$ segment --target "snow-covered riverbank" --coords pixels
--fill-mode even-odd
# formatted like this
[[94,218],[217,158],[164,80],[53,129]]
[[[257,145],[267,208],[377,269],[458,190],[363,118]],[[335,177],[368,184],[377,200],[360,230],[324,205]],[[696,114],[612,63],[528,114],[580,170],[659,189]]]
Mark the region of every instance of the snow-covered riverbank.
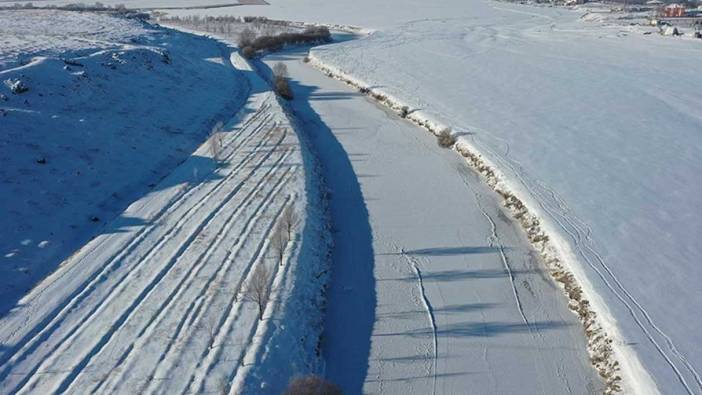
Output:
[[290,51],[265,57],[269,67],[281,60],[287,65],[296,97],[291,106],[305,133],[310,136],[328,182],[334,237],[333,267],[323,345],[327,376],[349,393],[459,393],[469,386],[479,393],[565,393],[601,393],[603,385],[587,356],[584,333],[559,290],[554,286],[521,230],[503,213],[498,196],[487,187],[457,154],[437,146],[434,138],[352,89],[303,63],[304,51]]
[[[40,200],[35,205],[46,217],[26,215],[23,222],[6,222],[6,230],[30,241],[20,250],[1,258],[10,263],[22,260],[33,271],[8,271],[1,281],[14,286],[3,299],[10,310],[0,317],[0,393],[123,393],[200,392],[280,391],[294,375],[319,371],[318,345],[322,328],[323,292],[328,276],[328,231],[316,165],[270,88],[235,51],[211,39],[157,28],[125,44],[102,42],[100,48],[81,47],[81,56],[60,46],[25,66],[2,71],[4,75],[24,81],[30,90],[9,95],[6,103],[31,108],[23,112],[15,108],[2,121],[2,131],[21,139],[34,138],[31,148],[42,152],[46,160],[38,163],[18,141],[7,140],[4,172],[29,176],[2,184],[1,198],[16,205],[36,197],[27,191],[36,184],[44,188],[54,187],[46,173],[28,174],[27,165],[59,175],[73,172],[71,156],[104,160],[90,163],[71,176],[97,179],[90,187],[70,181],[59,182],[55,195],[76,197],[67,207]],[[121,187],[129,193],[120,197],[127,206],[116,214],[106,211],[92,222],[86,208],[109,188]],[[41,249],[61,238],[70,240],[46,255],[29,254],[36,240],[31,232],[47,232],[75,220],[90,225],[61,230],[61,234],[36,247]],[[146,188],[124,183],[147,176],[154,166],[166,173]],[[207,139],[208,119],[219,116],[225,122]],[[150,128],[151,123],[166,127],[172,123],[171,137]],[[177,145],[180,133],[189,137],[192,147]],[[253,283],[265,288],[264,299],[256,296]],[[230,103],[231,114],[210,107]],[[93,238],[82,247],[78,241],[86,235]],[[155,162],[160,154],[172,160],[165,163]],[[32,279],[39,281],[28,293],[23,287],[33,285]],[[183,163],[172,161],[180,153]],[[54,223],[48,218],[68,218]],[[118,154],[125,144],[128,153]],[[3,234],[3,243],[13,239]],[[104,223],[94,230],[94,222]]]

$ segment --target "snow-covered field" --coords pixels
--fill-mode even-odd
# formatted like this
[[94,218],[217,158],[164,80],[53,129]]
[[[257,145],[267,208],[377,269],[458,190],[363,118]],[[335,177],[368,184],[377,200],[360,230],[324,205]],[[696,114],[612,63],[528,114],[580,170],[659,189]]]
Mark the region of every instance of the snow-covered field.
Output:
[[[448,125],[494,164],[507,182],[544,221],[569,266],[578,275],[609,334],[615,337],[624,373],[632,387],[642,391],[652,385],[645,377],[650,374],[660,391],[678,393],[702,393],[699,305],[702,301],[699,284],[702,273],[697,263],[702,257],[699,239],[702,216],[695,197],[700,194],[702,103],[699,64],[702,48],[700,40],[644,35],[648,29],[580,18],[588,11],[523,6],[489,1],[450,1],[438,3],[419,1],[279,1],[268,7],[216,10],[221,14],[260,14],[275,18],[357,25],[377,30],[367,38],[313,50],[316,57],[438,121]],[[636,355],[646,371],[638,368]]]
[[[105,232],[106,225],[130,203],[151,190],[158,190],[156,184],[200,145],[215,122],[229,119],[243,102],[247,89],[242,76],[229,67],[219,44],[199,38],[163,30],[150,31],[139,22],[86,13],[50,11],[14,11],[0,13],[3,28],[0,39],[13,44],[2,48],[3,67],[0,71],[0,122],[2,126],[0,137],[0,205],[3,210],[3,226],[0,230],[0,311],[7,312],[30,287],[57,267],[60,262],[94,235]],[[5,81],[20,82],[29,90],[14,95]],[[139,218],[125,218],[125,225],[140,225]],[[42,34],[36,36],[30,34],[33,25]]]
[[[701,42],[622,33],[618,28],[594,28],[580,21],[574,13],[487,4],[483,10],[493,19],[419,20],[352,42],[313,51],[317,58],[394,97],[434,119],[449,125],[500,169],[505,177],[554,233],[562,236],[561,251],[590,294],[611,336],[617,325],[622,336],[615,335],[620,350],[632,347],[662,391],[700,393],[702,389],[699,366],[702,362],[698,307],[702,299],[698,282],[702,274],[697,263],[702,256],[698,235],[702,229],[702,214],[694,197],[700,194],[702,107],[702,79],[697,66],[702,55]],[[634,387],[644,383],[626,355],[620,354],[620,362]]]
[[[702,217],[696,198],[702,191],[699,174],[702,170],[702,115],[701,40],[644,35],[645,30],[582,16],[588,11],[524,6],[485,0],[430,2],[423,0],[270,0],[271,5],[172,11],[178,15],[262,15],[279,19],[363,26],[375,32],[361,39],[314,49],[316,59],[407,105],[412,112],[451,126],[461,139],[490,160],[506,184],[539,216],[563,259],[579,279],[609,335],[613,337],[628,391],[702,394],[702,342],[699,313],[702,248],[699,239]],[[24,238],[3,235],[11,270],[43,276],[18,257],[45,250],[51,232],[56,234],[59,227]],[[14,116],[31,116],[36,111],[7,93],[10,100],[0,103],[7,113],[2,123]],[[37,66],[63,69],[58,60],[41,60],[8,72],[13,79]],[[28,208],[9,223],[30,234],[19,217],[48,215]],[[88,221],[93,214],[81,202],[79,210],[54,223],[70,224],[79,212]],[[89,56],[98,65],[113,63],[111,51]],[[37,166],[44,170],[52,163],[47,156],[47,163],[15,168],[19,177]],[[163,54],[142,48],[162,42],[138,42],[139,51],[157,58]],[[164,1],[139,0],[139,6],[168,6]],[[28,191],[7,192],[8,204],[20,205],[8,196],[28,196]],[[65,78],[82,78],[69,64]],[[18,155],[40,161],[44,153]],[[82,192],[91,190],[88,185],[67,189]],[[206,74],[219,84],[230,80]],[[90,110],[75,123],[89,121]],[[29,78],[30,91],[22,95],[37,95]],[[72,383],[73,373],[59,373]],[[201,60],[219,57],[212,54],[196,57]],[[194,6],[208,4],[203,1],[187,1]],[[51,365],[58,360],[50,358],[42,363]],[[35,149],[31,140],[26,149]]]
[[520,228],[506,216],[496,195],[481,181],[460,156],[438,146],[434,137],[373,102],[356,90],[325,76],[302,61],[306,51],[292,50],[264,58],[271,68],[278,62],[287,63],[296,96],[291,106],[306,133],[310,135],[323,167],[331,194],[330,209],[334,232],[333,266],[323,344],[326,376],[343,387],[344,393],[425,394],[461,394],[470,386],[478,394],[537,393],[558,394],[564,393],[595,394],[603,392],[603,384],[588,360],[584,335],[576,317],[568,310],[566,300],[550,280]]
[[[319,370],[316,350],[321,332],[322,290],[327,278],[327,233],[314,160],[305,149],[273,93],[238,54],[215,40],[161,29],[146,29],[138,22],[105,18],[92,35],[97,45],[73,45],[56,37],[57,47],[46,46],[34,54],[36,40],[9,29],[20,38],[11,50],[33,58],[28,64],[10,67],[0,71],[3,80],[21,80],[30,90],[14,94],[3,84],[6,101],[1,102],[2,202],[2,315],[0,319],[0,393],[75,393],[254,392],[263,387],[278,393],[293,375]],[[35,24],[49,36],[57,25],[57,35],[68,34],[62,26],[77,25],[89,14],[35,11],[26,14],[0,13],[1,22],[9,24],[19,14],[22,26]],[[271,290],[260,321],[252,290],[254,281]],[[206,138],[214,120],[224,121],[216,137]],[[90,35],[85,25],[79,35]]]

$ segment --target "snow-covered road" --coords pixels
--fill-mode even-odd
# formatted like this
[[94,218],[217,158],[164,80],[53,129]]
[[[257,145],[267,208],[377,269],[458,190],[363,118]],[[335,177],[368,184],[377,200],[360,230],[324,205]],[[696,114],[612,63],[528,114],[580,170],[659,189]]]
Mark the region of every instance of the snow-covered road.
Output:
[[430,394],[435,393],[598,393],[603,387],[588,359],[582,327],[567,307],[562,293],[547,276],[521,231],[504,215],[494,194],[474,175],[462,158],[451,151],[439,148],[431,135],[385,110],[343,84],[329,78],[302,62],[302,50],[267,56],[267,65],[280,61],[287,63],[296,97],[291,105],[318,153],[331,194],[330,203],[334,233],[333,268],[324,343],[327,376],[344,387],[346,393]]

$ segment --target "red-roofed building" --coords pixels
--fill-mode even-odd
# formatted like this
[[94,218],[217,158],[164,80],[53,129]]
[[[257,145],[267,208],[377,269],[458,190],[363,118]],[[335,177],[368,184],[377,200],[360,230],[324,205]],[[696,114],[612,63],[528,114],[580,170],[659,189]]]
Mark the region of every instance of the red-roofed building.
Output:
[[663,16],[666,17],[683,17],[686,15],[686,11],[685,7],[679,4],[672,4],[665,6],[663,9]]

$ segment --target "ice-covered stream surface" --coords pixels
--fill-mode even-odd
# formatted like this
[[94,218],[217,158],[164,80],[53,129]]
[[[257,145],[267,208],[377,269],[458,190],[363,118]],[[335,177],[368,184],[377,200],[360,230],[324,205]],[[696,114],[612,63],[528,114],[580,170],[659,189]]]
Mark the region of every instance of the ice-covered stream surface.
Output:
[[330,189],[335,245],[324,344],[328,378],[342,385],[346,393],[429,394],[464,393],[470,386],[480,393],[599,393],[603,387],[587,356],[582,328],[566,305],[566,301],[539,264],[521,231],[502,212],[495,194],[480,181],[460,156],[439,147],[429,134],[379,106],[360,93],[304,64],[300,53],[290,52],[266,57],[268,65],[282,60],[288,67],[296,96],[292,105],[296,117],[314,143]]
[[[702,53],[700,40],[643,34],[649,27],[602,25],[580,19],[584,11],[518,5],[488,1],[448,1],[439,3],[422,1],[282,1],[247,11],[279,18],[357,25],[376,30],[366,38],[312,50],[317,58],[452,127],[496,165],[503,175],[559,238],[569,264],[588,280],[588,294],[599,296],[598,305],[607,309],[601,316],[609,333],[619,332],[616,347],[632,354],[619,360],[627,369],[632,392],[658,391],[679,394],[702,394],[702,285],[702,242],[702,215],[698,197],[702,191],[702,78],[698,69]],[[437,203],[446,197],[436,194]]]

